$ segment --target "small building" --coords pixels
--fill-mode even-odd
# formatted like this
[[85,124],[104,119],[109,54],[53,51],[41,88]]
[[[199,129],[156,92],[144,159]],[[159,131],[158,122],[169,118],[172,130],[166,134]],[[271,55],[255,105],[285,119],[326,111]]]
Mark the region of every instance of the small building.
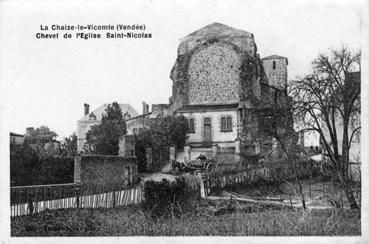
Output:
[[127,135],[136,135],[138,134],[140,130],[149,126],[150,120],[160,117],[164,117],[168,115],[169,115],[169,105],[167,104],[152,104],[152,108],[150,113],[149,105],[145,102],[143,102],[143,107],[142,114],[134,117],[132,117],[126,120],[127,131]]
[[[102,117],[104,113],[105,115],[105,111],[108,106],[108,104],[104,104],[99,107],[91,112],[89,110],[89,104],[84,104],[84,115],[81,119],[77,121],[77,151],[79,152],[83,151],[86,142],[86,135],[93,125],[97,125],[101,123]],[[122,112],[123,117],[127,120],[138,115],[137,111],[129,104],[119,104],[120,107]]]
[[10,133],[10,144],[13,145],[22,145],[24,142],[25,136],[23,135],[11,132]]

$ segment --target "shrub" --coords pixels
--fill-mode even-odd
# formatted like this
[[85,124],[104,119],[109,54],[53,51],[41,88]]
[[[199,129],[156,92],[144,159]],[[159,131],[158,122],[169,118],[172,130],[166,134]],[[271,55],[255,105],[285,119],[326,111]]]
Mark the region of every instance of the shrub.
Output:
[[10,152],[10,160],[11,186],[37,185],[44,184],[54,184],[69,183],[73,182],[74,162],[74,157],[67,157],[46,155],[42,156],[38,155],[26,142],[25,144],[17,147],[11,147]]
[[190,196],[186,188],[186,183],[184,178],[176,178],[176,181],[170,182],[166,179],[161,179],[163,180],[159,182],[153,181],[149,181],[145,182],[144,189],[144,197],[145,201],[143,202],[142,207],[146,212],[148,212],[150,217],[154,219],[160,218],[175,217],[179,217],[183,212],[189,202]]

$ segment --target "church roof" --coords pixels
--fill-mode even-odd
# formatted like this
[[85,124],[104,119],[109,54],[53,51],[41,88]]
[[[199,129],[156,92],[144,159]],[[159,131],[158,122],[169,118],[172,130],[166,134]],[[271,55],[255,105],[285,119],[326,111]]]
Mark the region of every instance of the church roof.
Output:
[[220,23],[215,22],[213,23],[208,25],[192,33],[181,39],[181,41],[186,41],[187,39],[191,39],[195,38],[196,39],[200,39],[208,37],[231,36],[252,36],[252,34],[248,32],[231,27]]
[[[108,104],[104,104],[92,111],[79,120],[80,121],[88,121],[90,120],[89,117],[92,112],[96,117],[96,121],[101,121],[102,117],[103,114],[107,112],[105,111],[108,106]],[[123,116],[127,111],[131,117],[134,117],[138,115],[137,111],[129,104],[124,104],[120,103],[119,105],[122,111]]]

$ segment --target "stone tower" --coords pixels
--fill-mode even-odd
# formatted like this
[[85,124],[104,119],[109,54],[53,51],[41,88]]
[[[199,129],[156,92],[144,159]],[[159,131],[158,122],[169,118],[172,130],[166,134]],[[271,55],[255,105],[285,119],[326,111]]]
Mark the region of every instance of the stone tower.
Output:
[[285,57],[280,56],[276,55],[272,55],[262,59],[264,70],[268,80],[268,85],[272,86],[281,90],[285,90],[287,87],[287,71],[288,59]]

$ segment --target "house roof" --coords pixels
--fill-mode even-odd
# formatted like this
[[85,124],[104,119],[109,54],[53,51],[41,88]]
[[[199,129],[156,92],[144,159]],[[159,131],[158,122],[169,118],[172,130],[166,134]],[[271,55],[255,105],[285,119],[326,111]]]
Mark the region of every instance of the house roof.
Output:
[[181,41],[185,41],[189,39],[201,39],[207,37],[231,36],[252,36],[252,34],[248,32],[228,26],[220,23],[215,22],[213,23],[208,25],[188,35],[181,39]]
[[[92,112],[96,117],[96,121],[101,121],[102,117],[102,115],[106,113],[106,111],[105,111],[108,106],[108,104],[104,104],[92,111],[88,114],[81,118],[79,121],[88,121],[90,120],[89,117]],[[123,116],[127,111],[129,113],[131,117],[134,117],[138,115],[138,112],[129,104],[122,104],[120,103],[119,105],[122,111]]]
[[24,137],[24,135],[11,132],[10,131],[10,136]]

